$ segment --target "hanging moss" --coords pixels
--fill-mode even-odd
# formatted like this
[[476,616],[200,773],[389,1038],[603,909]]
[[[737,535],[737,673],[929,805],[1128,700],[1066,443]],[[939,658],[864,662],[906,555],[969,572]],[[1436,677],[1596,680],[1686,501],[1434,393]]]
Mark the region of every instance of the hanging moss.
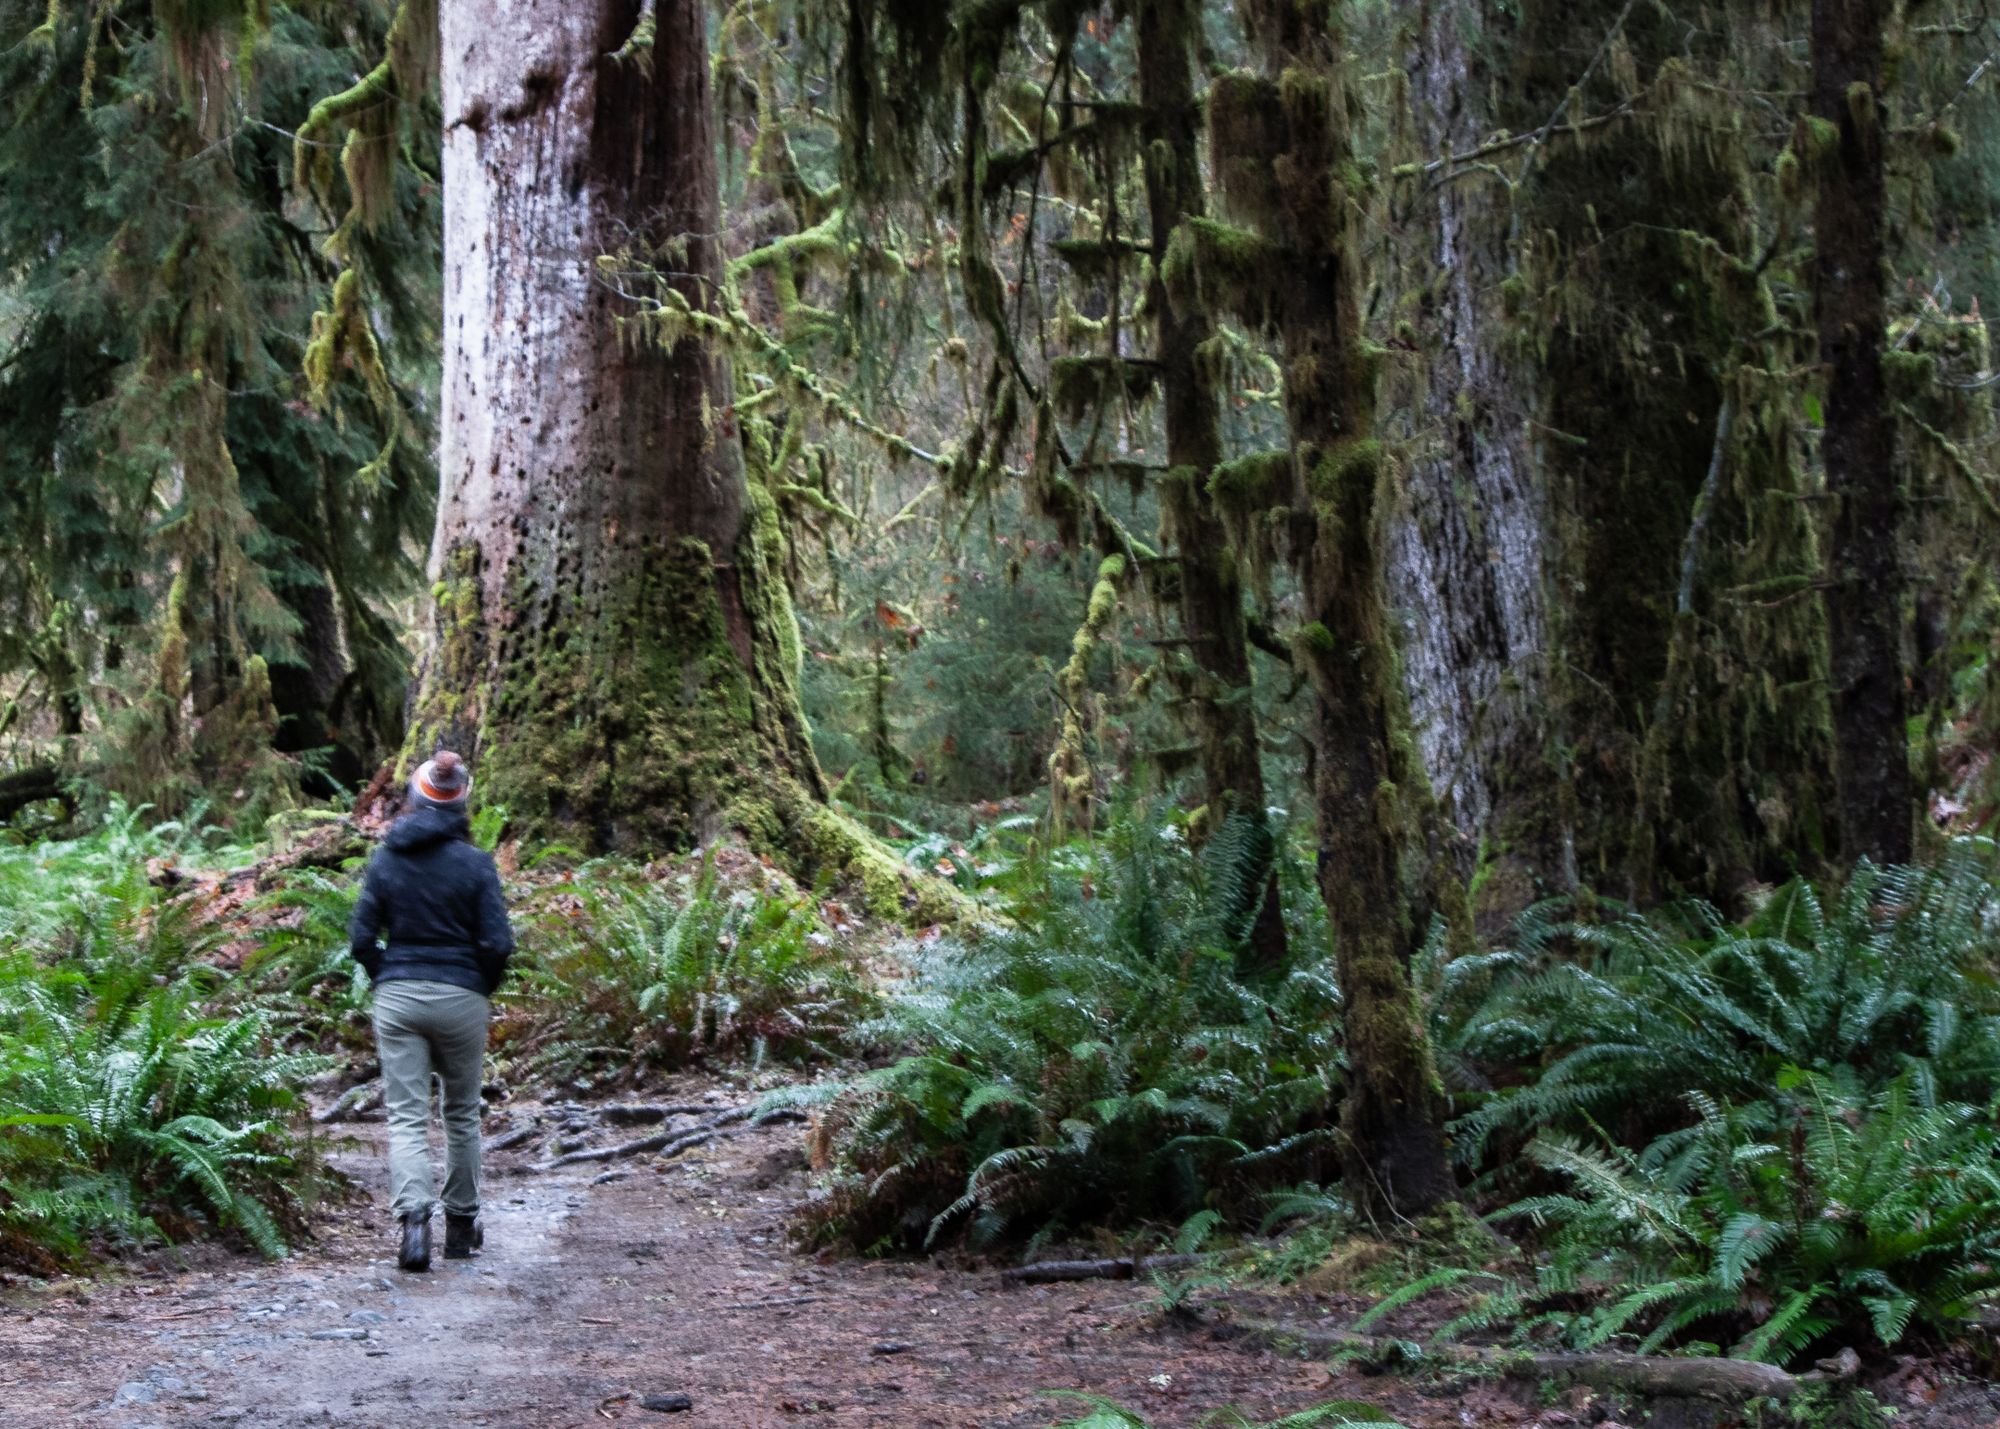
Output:
[[1231,212],[1249,222],[1269,228],[1277,218],[1281,202],[1276,169],[1268,157],[1282,151],[1286,142],[1286,117],[1278,86],[1265,76],[1246,70],[1237,70],[1214,77],[1207,92],[1207,111],[1211,163],[1219,188]]
[[1159,367],[1154,363],[1107,355],[1061,356],[1050,364],[1049,396],[1057,412],[1071,422],[1081,422],[1087,415],[1118,402],[1138,406],[1151,398],[1159,381]]
[[1285,299],[1276,276],[1282,271],[1281,254],[1269,241],[1246,229],[1203,217],[1184,222],[1176,229],[1160,271],[1168,294],[1178,307],[1224,312],[1262,329],[1274,327],[1279,304]]
[[1246,516],[1265,512],[1289,504],[1295,460],[1289,448],[1251,453],[1219,464],[1210,477],[1207,491],[1220,507],[1229,512]]
[[1114,554],[1103,558],[1087,602],[1083,621],[1073,637],[1071,656],[1056,678],[1056,688],[1064,709],[1056,744],[1049,760],[1052,799],[1051,820],[1058,834],[1066,826],[1089,829],[1097,782],[1089,760],[1089,745],[1094,733],[1093,703],[1089,688],[1089,670],[1098,645],[1116,613],[1122,584],[1128,569],[1124,556]]
[[1312,464],[1308,477],[1308,488],[1319,502],[1336,505],[1357,489],[1372,490],[1381,476],[1384,459],[1384,448],[1381,440],[1371,437],[1352,437],[1337,442]]

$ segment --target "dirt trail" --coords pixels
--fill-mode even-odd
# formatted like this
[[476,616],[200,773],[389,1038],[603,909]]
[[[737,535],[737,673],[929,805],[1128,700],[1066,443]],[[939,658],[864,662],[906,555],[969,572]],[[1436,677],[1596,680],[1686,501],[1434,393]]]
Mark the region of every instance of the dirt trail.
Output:
[[[0,1296],[0,1423],[9,1426],[355,1425],[600,1426],[608,1421],[715,1426],[1041,1426],[1075,1416],[1037,1391],[1084,1388],[1143,1410],[1158,1426],[1189,1425],[1223,1404],[1263,1416],[1357,1391],[1331,1385],[1325,1369],[1158,1327],[1152,1287],[1128,1282],[1003,1289],[994,1277],[920,1264],[814,1260],[786,1248],[784,1215],[807,1191],[797,1125],[746,1128],[662,1164],[643,1159],[592,1165],[529,1173],[526,1149],[493,1156],[486,1193],[489,1248],[473,1262],[438,1262],[426,1277],[397,1272],[377,1203],[331,1211],[316,1243],[275,1266],[233,1259],[223,1265]],[[379,1127],[363,1126],[335,1162],[366,1187],[380,1184]],[[685,1413],[644,1408],[647,1396],[690,1398]],[[1453,1413],[1430,1424],[1509,1423]]]

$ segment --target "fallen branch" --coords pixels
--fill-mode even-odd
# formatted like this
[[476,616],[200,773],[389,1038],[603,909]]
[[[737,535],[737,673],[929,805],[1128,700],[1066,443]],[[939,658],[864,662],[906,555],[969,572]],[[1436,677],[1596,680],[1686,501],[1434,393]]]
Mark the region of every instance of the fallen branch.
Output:
[[1047,1284],[1099,1279],[1123,1280],[1134,1279],[1143,1270],[1170,1270],[1185,1269],[1203,1263],[1208,1257],[1197,1255],[1163,1255],[1163,1256],[1041,1262],[1002,1270],[999,1275],[1003,1282],[1013,1284]]
[[[1598,1389],[1651,1398],[1694,1398],[1736,1403],[1762,1398],[1788,1400],[1812,1385],[1838,1382],[1859,1371],[1859,1358],[1842,1357],[1839,1372],[1814,1371],[1796,1375],[1768,1363],[1716,1357],[1672,1357],[1613,1352],[1545,1352],[1470,1346],[1424,1347],[1424,1357],[1451,1366],[1488,1371],[1519,1379],[1574,1381]],[[1345,1331],[1261,1321],[1243,1321],[1231,1327],[1232,1336],[1271,1349],[1298,1348],[1392,1363],[1408,1353],[1407,1342]]]

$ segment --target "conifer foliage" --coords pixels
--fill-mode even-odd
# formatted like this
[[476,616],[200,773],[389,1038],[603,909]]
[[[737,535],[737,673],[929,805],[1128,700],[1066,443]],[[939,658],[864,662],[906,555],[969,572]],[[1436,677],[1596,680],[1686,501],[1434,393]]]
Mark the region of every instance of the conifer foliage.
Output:
[[13,697],[31,710],[53,710],[55,733],[96,736],[76,758],[135,796],[181,806],[206,787],[254,813],[335,782],[353,785],[399,732],[405,658],[393,606],[411,588],[413,544],[428,537],[435,482],[423,427],[436,337],[435,186],[420,134],[376,233],[357,247],[375,279],[383,355],[371,374],[345,362],[310,387],[302,371],[310,328],[335,279],[323,216],[293,196],[289,130],[379,42],[387,16],[374,4],[245,6],[21,3],[0,7],[0,163],[9,195],[0,216],[0,663],[22,682]]

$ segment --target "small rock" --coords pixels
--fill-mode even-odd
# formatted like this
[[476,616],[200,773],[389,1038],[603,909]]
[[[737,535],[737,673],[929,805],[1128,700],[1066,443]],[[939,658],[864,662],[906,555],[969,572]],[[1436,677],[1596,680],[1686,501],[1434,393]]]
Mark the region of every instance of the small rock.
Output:
[[889,1341],[876,1344],[871,1347],[870,1354],[877,1356],[888,1356],[901,1354],[909,1351],[914,1347],[908,1343]]
[[341,1327],[316,1331],[311,1333],[310,1338],[314,1340],[327,1341],[351,1341],[367,1339],[369,1333],[366,1328],[354,1327],[355,1328]]
[[364,1309],[352,1312],[348,1315],[348,1319],[362,1325],[376,1325],[388,1323],[388,1316],[380,1312]]
[[208,1422],[219,1424],[231,1424],[242,1420],[248,1416],[248,1409],[238,1406],[228,1406],[214,1412],[208,1416]]
[[210,1396],[207,1390],[195,1387],[191,1387],[180,1392],[179,1398],[191,1402],[202,1402],[208,1400]]
[[693,1400],[685,1394],[654,1394],[641,1397],[639,1402],[641,1409],[664,1413],[692,1412]]
[[123,1383],[114,1395],[113,1405],[151,1404],[157,1399],[157,1391],[152,1385],[137,1381]]

